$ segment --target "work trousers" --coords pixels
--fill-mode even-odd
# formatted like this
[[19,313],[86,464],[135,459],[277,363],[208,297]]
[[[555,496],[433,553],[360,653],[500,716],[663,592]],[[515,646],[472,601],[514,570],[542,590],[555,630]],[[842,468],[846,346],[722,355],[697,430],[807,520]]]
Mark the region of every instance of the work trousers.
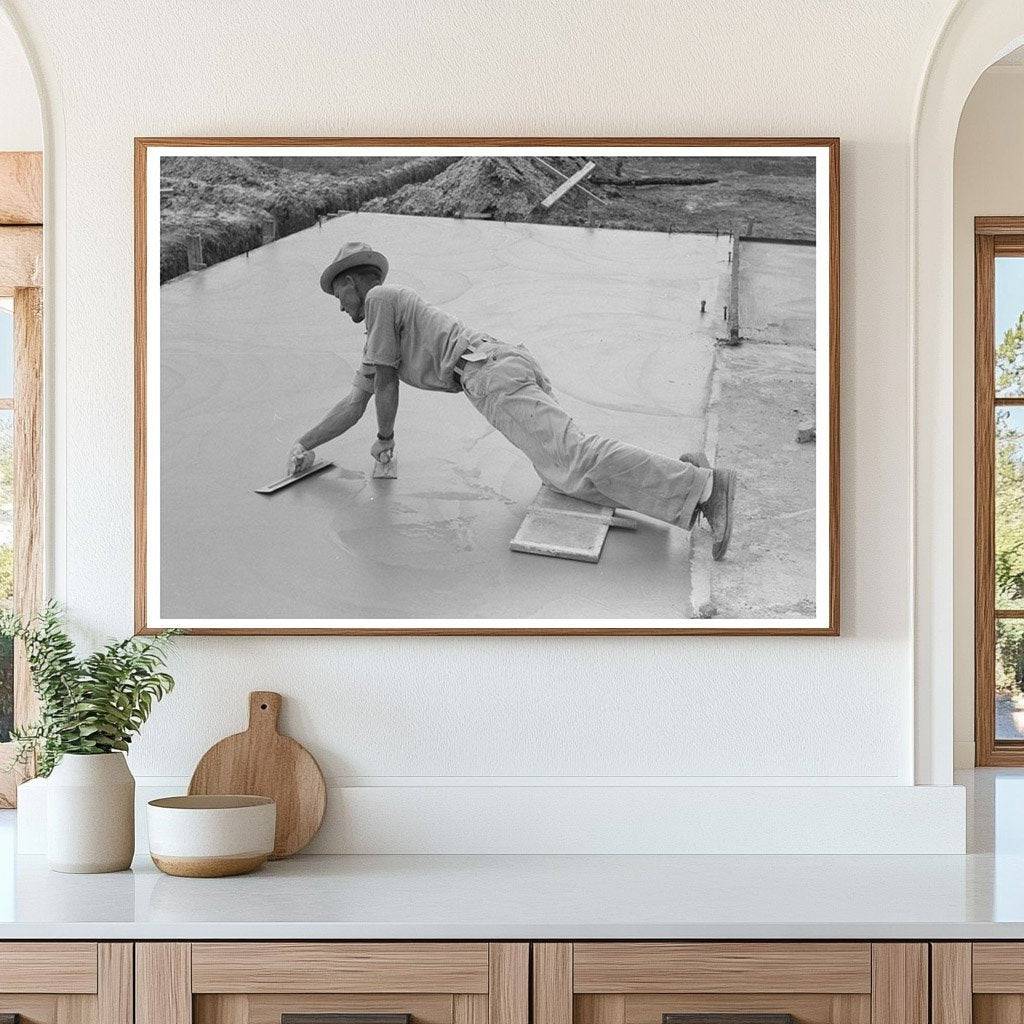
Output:
[[554,397],[551,386],[539,364],[526,349],[489,341],[480,344],[468,358],[480,360],[460,364],[462,385],[467,397],[488,422],[529,458],[540,478],[556,491],[598,505],[630,510],[688,529],[695,508],[710,479],[711,471],[630,444],[582,431]]

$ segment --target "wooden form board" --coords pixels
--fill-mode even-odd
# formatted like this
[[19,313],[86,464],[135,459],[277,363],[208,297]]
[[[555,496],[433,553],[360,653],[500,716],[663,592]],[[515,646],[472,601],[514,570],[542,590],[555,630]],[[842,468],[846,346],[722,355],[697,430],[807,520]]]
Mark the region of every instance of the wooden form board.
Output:
[[614,508],[595,505],[557,492],[543,484],[526,512],[522,524],[510,543],[510,549],[517,552],[595,563],[599,561],[608,530],[612,527],[636,529],[637,523],[633,518],[619,513]]

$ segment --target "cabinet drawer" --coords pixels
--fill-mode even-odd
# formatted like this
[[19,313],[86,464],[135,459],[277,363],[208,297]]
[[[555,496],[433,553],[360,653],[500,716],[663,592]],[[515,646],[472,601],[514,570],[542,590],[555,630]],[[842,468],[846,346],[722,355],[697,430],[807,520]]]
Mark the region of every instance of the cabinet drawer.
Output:
[[529,946],[525,943],[448,942],[203,942],[199,943],[141,943],[136,946],[137,1024],[280,1024],[284,1015],[315,1018],[333,1014],[407,1015],[409,1024],[529,1024]]
[[197,943],[192,945],[192,988],[194,993],[487,993],[489,956],[487,943],[298,943]]
[[133,949],[130,943],[50,942],[0,942],[0,1019],[9,1016],[19,1018],[22,1024],[132,1024]]
[[932,943],[932,1024],[997,1024],[1024,1020],[1024,942],[979,942],[975,943]]
[[96,943],[82,942],[0,942],[0,993],[50,993],[93,994],[97,992],[98,969],[98,949]]
[[719,1024],[928,1024],[928,950],[923,943],[801,942],[589,942],[585,943],[536,943],[533,948],[533,996],[534,1024],[709,1024],[699,1019],[715,1015]]
[[577,943],[574,947],[573,983],[575,993],[659,993],[663,992],[752,993],[802,992],[807,993],[871,993],[871,948],[869,943]]

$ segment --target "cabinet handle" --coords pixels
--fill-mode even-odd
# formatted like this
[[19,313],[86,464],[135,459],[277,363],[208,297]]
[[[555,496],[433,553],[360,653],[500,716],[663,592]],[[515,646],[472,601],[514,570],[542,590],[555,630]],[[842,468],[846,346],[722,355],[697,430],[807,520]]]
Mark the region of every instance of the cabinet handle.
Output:
[[[412,1015],[407,1013],[286,1013],[281,1015],[281,1024],[411,1024]],[[9,1023],[0,1019],[0,1024]]]
[[700,1013],[664,1013],[662,1017],[662,1024],[798,1024],[792,1014],[786,1013],[717,1013],[704,1012]]

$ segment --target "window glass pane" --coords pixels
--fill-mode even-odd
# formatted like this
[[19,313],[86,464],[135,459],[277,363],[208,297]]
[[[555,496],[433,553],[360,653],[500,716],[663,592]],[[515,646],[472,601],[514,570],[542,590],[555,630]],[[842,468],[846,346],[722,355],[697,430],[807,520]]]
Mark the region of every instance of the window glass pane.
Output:
[[0,397],[9,398],[13,396],[13,314],[10,300],[0,300]]
[[[10,608],[13,602],[13,431],[14,426],[13,411],[0,409],[0,606]],[[0,637],[0,742],[7,741],[13,722],[13,646],[10,640]]]
[[995,387],[997,396],[1008,397],[1024,397],[1024,257],[1000,256],[995,259],[995,303],[994,314],[995,336]]
[[995,603],[997,609],[1013,609],[1024,608],[1024,407],[1005,407],[996,409],[995,438]]
[[1020,620],[996,620],[996,705],[995,712],[997,740],[1009,740],[1024,739],[1024,623]]

